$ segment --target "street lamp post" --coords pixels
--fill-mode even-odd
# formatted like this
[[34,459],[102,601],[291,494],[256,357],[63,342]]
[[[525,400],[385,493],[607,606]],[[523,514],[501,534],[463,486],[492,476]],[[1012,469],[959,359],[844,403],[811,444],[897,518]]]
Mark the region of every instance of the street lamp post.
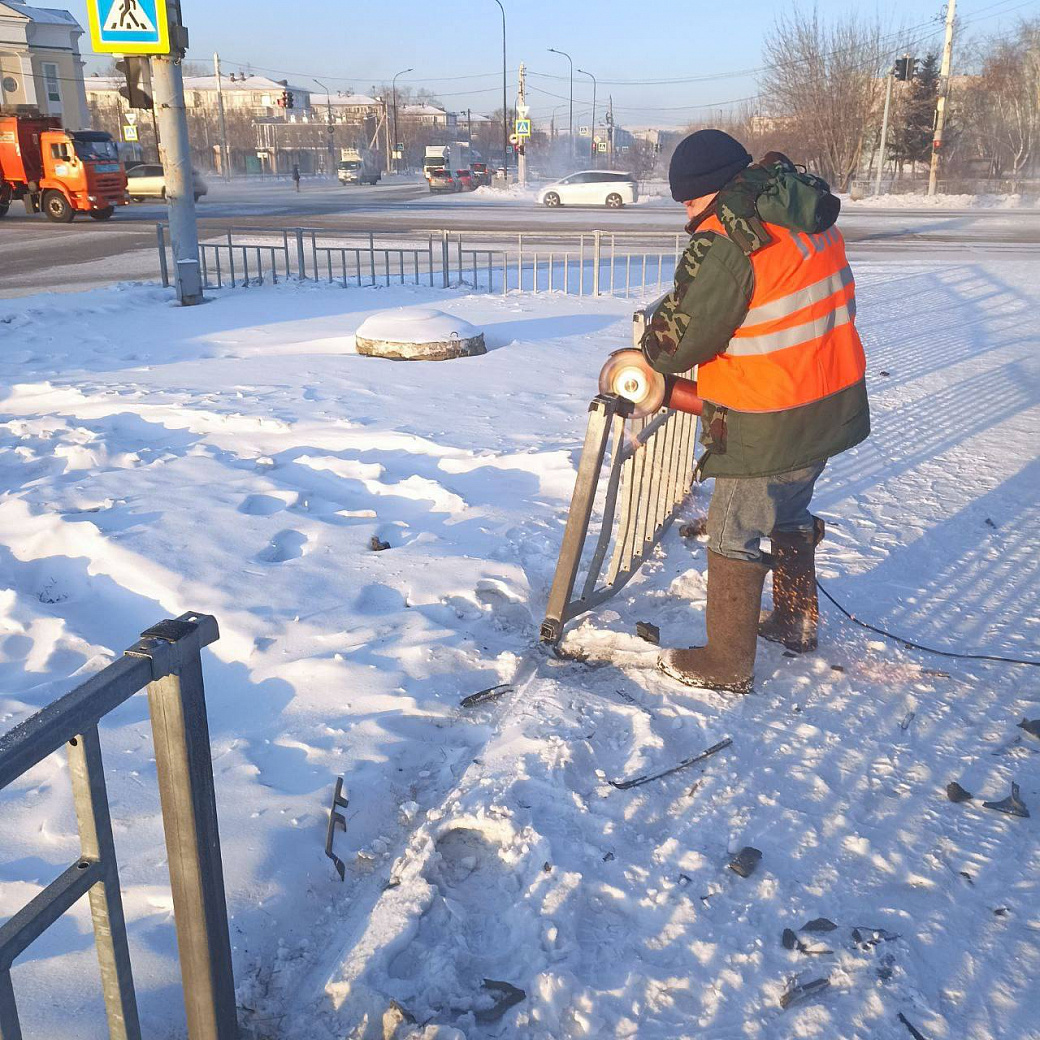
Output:
[[559,54],[567,58],[570,65],[570,85],[569,108],[569,139],[570,157],[573,164],[575,154],[574,139],[573,112],[573,82],[574,70],[573,61],[570,55],[566,52],[552,48],[548,48],[549,52]]
[[589,76],[593,84],[593,91],[592,112],[590,132],[590,164],[594,169],[597,165],[598,159],[596,149],[595,126],[597,84],[596,77],[592,74],[584,70],[578,69],[577,71],[581,74]]
[[334,126],[332,117],[331,102],[331,96],[328,87],[319,80],[315,78],[312,80],[323,89],[326,93],[327,125],[327,133],[329,165],[328,176],[334,176],[335,170]]
[[395,173],[399,172],[396,155],[399,140],[397,103],[396,80],[398,76],[415,70],[410,67],[395,74],[392,80],[393,102],[393,138],[392,145],[393,169]]
[[507,63],[506,40],[506,14],[501,0],[495,0],[501,10],[502,20],[502,93],[503,103],[502,107],[503,115],[503,167],[508,174],[508,160],[509,138],[507,88]]

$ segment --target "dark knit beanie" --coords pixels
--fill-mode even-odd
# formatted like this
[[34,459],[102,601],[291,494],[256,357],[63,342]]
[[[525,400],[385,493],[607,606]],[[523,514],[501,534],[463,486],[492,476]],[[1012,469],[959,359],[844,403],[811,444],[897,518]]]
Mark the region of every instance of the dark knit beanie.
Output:
[[715,129],[706,129],[695,132],[683,139],[676,148],[670,163],[669,179],[672,196],[678,203],[703,196],[719,190],[752,162],[752,157],[739,142],[725,132]]

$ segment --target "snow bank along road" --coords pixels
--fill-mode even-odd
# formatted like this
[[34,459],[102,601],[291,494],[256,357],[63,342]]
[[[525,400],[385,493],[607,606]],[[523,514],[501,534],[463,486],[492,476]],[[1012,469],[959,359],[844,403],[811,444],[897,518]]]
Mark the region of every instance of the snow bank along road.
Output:
[[[7,729],[106,663],[154,620],[196,608],[218,616],[223,637],[204,658],[240,1009],[247,1037],[319,1040],[385,1035],[418,1038],[790,1038],[906,1040],[900,1014],[928,1039],[1022,1040],[1039,1036],[1040,914],[1040,743],[1015,724],[1040,716],[1036,669],[929,657],[849,626],[825,603],[820,652],[800,659],[762,645],[757,693],[739,700],[677,689],[652,671],[653,649],[633,636],[636,620],[659,624],[664,643],[689,643],[703,634],[705,549],[673,531],[630,588],[567,636],[586,664],[551,659],[534,648],[596,375],[605,353],[627,341],[631,303],[560,297],[473,297],[421,290],[348,290],[293,285],[226,292],[201,308],[177,309],[166,291],[137,286],[0,303],[0,728]],[[825,472],[816,506],[829,523],[820,576],[856,613],[924,642],[1025,657],[1040,644],[1037,481],[1038,263],[932,261],[857,265],[876,432]],[[145,1035],[183,1037],[170,901],[144,701],[137,697],[107,719],[102,732]],[[52,758],[0,795],[0,919],[24,904],[76,854],[76,830],[64,762]],[[88,911],[77,905],[13,969],[28,1036],[84,1040],[104,1034]],[[400,364],[355,356],[351,333],[372,310],[432,302],[485,328],[489,354],[448,364]],[[336,837],[347,881],[342,884],[321,849],[334,775],[349,787],[348,833]],[[629,791],[607,781],[664,769],[728,737],[734,743],[702,764]],[[1015,783],[1034,816],[1025,820],[981,807]],[[508,681],[516,690],[499,703],[462,711],[463,696]],[[764,853],[756,873],[741,879],[726,864],[746,844]],[[790,987],[820,978],[830,987],[781,1009]],[[955,806],[943,792],[954,779],[977,797]],[[705,511],[704,492],[687,504],[690,518]],[[803,929],[823,917],[834,930]]]
[[[682,211],[669,199],[655,199],[618,211],[584,207],[549,210],[522,196],[499,195],[486,188],[475,194],[430,195],[423,184],[389,181],[374,187],[342,186],[309,181],[297,196],[289,183],[214,185],[197,210],[206,230],[222,234],[226,228],[275,228],[301,226],[338,230],[413,232],[446,228],[462,231],[569,233],[593,230],[682,232]],[[155,246],[155,224],[167,218],[164,205],[134,204],[120,209],[104,226],[85,219],[59,226],[11,210],[0,229],[0,297],[37,293],[43,289],[66,291],[97,287],[128,279],[158,280],[159,272]],[[1032,254],[1040,245],[1040,208],[1028,205],[1010,208],[972,208],[870,209],[866,203],[850,203],[842,215],[841,226],[855,256],[932,255],[937,248],[974,260],[1001,253]]]

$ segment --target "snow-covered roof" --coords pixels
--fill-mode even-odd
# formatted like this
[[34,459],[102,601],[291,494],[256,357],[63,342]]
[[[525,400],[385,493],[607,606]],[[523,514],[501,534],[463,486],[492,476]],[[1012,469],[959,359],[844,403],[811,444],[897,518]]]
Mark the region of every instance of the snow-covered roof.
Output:
[[401,111],[406,114],[413,115],[435,115],[446,116],[447,112],[443,109],[429,104],[413,104],[401,106]]
[[68,11],[57,9],[30,7],[17,0],[4,0],[0,5],[0,11],[27,18],[29,21],[39,24],[55,24],[80,27],[74,16]]
[[312,107],[323,107],[330,103],[332,107],[368,107],[377,106],[383,104],[380,100],[366,95],[340,92],[329,94],[311,92],[310,96]]
[[[297,93],[311,93],[307,88],[292,84],[286,85],[265,76],[252,75],[243,77],[237,77],[233,80],[227,75],[221,74],[221,89],[226,92],[238,90],[253,91],[279,91],[287,89]],[[207,76],[188,76],[184,78],[184,85],[186,90],[209,91],[215,91],[217,87],[217,80],[215,75]]]

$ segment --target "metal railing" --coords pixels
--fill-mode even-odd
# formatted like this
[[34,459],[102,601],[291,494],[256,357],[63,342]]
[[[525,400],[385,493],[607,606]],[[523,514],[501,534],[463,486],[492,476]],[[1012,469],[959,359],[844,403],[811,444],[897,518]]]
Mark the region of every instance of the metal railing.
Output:
[[[543,642],[558,643],[565,623],[605,602],[625,586],[664,536],[689,492],[695,476],[697,416],[664,408],[654,415],[631,420],[632,404],[616,395],[598,395],[589,406],[590,415],[558,561],[540,634]],[[634,313],[633,339],[638,346],[654,303]],[[599,502],[598,533],[590,539],[590,527]],[[585,576],[575,597],[582,570]]]
[[120,659],[0,737],[0,791],[50,755],[65,746],[82,848],[75,861],[0,928],[0,1040],[23,1040],[11,975],[12,962],[84,895],[89,898],[111,1040],[140,1040],[141,1036],[98,729],[100,719],[147,686],[186,1010],[189,1040],[235,1040],[237,1027],[230,947],[200,649],[218,639],[217,621],[209,615],[188,613],[150,628]]
[[[210,232],[200,226],[199,262],[205,290],[252,286],[289,279],[322,281],[347,287],[401,284],[467,288],[483,292],[559,292],[577,295],[641,296],[667,288],[686,243],[686,235],[660,232],[508,233],[435,230],[420,232],[343,232],[314,228],[246,229],[224,228]],[[165,224],[156,225],[162,284],[169,285],[168,233]]]

